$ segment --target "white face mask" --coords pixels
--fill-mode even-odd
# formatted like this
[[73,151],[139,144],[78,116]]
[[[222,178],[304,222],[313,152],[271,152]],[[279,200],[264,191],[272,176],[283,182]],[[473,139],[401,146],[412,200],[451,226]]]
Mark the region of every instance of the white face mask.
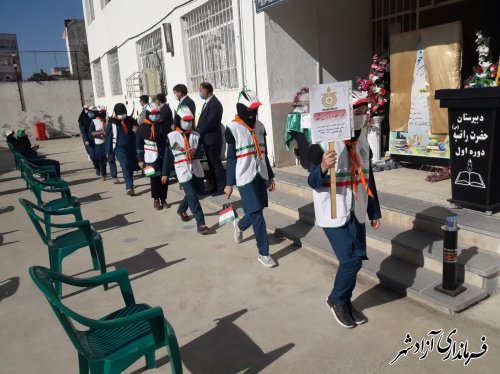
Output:
[[160,119],[160,115],[158,114],[153,114],[155,115],[150,115],[149,118],[152,122],[156,122]]
[[182,130],[186,131],[190,129],[191,127],[191,122],[187,121],[183,121],[182,119],[180,124],[182,129]]
[[120,120],[124,120],[125,119],[127,115],[125,114],[120,114],[122,115],[117,115],[117,118]]
[[361,130],[365,125],[367,121],[366,115],[355,115],[354,118],[354,130],[357,131]]

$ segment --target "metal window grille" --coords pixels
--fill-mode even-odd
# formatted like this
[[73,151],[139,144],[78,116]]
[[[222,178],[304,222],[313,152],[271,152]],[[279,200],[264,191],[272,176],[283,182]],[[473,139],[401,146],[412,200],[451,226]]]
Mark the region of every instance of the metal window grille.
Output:
[[465,1],[466,0],[372,0],[372,20],[373,50],[385,54],[389,54],[389,39],[390,35],[400,33],[416,30],[420,29],[420,21],[421,13],[439,7],[446,6]]
[[112,95],[122,95],[122,85],[119,66],[118,52],[119,51],[115,50],[108,53],[108,66],[110,79],[111,91]]
[[160,28],[147,35],[138,41],[137,44],[141,70],[148,69],[159,69],[163,72],[163,64],[162,41],[161,30]]
[[105,96],[104,85],[101,62],[102,61],[98,60],[94,62],[93,61],[92,65],[94,81],[96,93],[96,97],[101,97]]
[[95,18],[94,5],[94,0],[87,0],[86,3],[87,1],[88,18],[88,23],[92,22]]
[[201,82],[206,81],[211,83],[216,89],[229,88],[238,88],[238,78],[233,15],[232,0],[214,0],[195,10],[184,17],[188,50],[189,74],[190,89],[196,89]]

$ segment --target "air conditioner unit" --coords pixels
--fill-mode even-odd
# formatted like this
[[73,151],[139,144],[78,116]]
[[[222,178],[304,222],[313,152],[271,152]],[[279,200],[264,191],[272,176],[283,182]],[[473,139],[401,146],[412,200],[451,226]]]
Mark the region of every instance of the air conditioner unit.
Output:
[[161,92],[161,84],[160,71],[157,69],[145,69],[142,74],[142,81],[144,93],[149,96],[154,96]]

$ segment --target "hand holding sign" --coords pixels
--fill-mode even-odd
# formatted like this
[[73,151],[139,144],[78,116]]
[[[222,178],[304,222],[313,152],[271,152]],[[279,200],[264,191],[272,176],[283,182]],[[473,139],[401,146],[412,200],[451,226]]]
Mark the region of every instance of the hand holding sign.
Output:
[[315,144],[328,143],[328,151],[325,152],[321,166],[323,174],[330,170],[331,196],[331,202],[332,218],[335,219],[337,215],[336,202],[336,164],[335,141],[349,140],[354,134],[354,128],[352,106],[352,81],[312,86],[310,90],[310,105],[312,133],[312,139]]

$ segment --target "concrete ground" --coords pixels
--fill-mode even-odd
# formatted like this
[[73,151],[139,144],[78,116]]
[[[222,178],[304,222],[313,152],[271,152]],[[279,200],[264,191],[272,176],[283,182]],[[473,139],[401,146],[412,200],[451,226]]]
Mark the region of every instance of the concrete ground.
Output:
[[[351,330],[341,329],[325,306],[324,298],[329,293],[336,268],[325,259],[273,237],[271,250],[280,267],[267,270],[256,261],[257,251],[251,233],[246,234],[247,241],[237,246],[233,241],[231,226],[223,227],[204,237],[196,234],[194,222],[181,223],[176,214],[176,206],[182,195],[177,185],[170,186],[169,199],[174,207],[158,212],[153,210],[147,179],[137,179],[138,197],[126,197],[124,186],[101,181],[95,177],[83,149],[80,138],[43,142],[40,150],[61,161],[65,179],[70,181],[73,194],[81,198],[83,214],[102,233],[109,270],[124,268],[128,269],[137,301],[161,306],[175,329],[180,343],[185,371],[193,373],[431,373],[491,373],[499,370],[500,327],[498,323],[499,295],[459,315],[447,315],[387,291],[360,276],[353,301],[369,318],[369,323]],[[34,199],[12,167],[8,151],[1,147],[0,157],[0,297],[0,373],[77,373],[77,355],[45,299],[29,278],[27,268],[33,265],[49,266],[47,252],[17,200],[21,198]],[[429,331],[442,329],[445,336],[456,327],[459,332],[452,337],[457,343],[468,341],[469,352],[481,352],[481,336],[485,335],[488,352],[465,367],[462,360],[452,361],[434,350],[423,360],[411,352],[393,365],[388,365],[401,349],[409,347],[403,340],[409,332],[414,342],[426,337]],[[117,287],[105,292],[99,288],[66,297],[63,302],[83,315],[97,317],[123,306]],[[81,250],[66,259],[63,265],[64,274],[90,276],[91,261],[88,251]],[[166,350],[157,351],[158,372],[170,372]],[[205,208],[208,225],[216,227],[218,220],[216,211]],[[128,372],[141,372],[144,362],[136,363]],[[75,290],[63,287],[64,296],[72,294]]]

